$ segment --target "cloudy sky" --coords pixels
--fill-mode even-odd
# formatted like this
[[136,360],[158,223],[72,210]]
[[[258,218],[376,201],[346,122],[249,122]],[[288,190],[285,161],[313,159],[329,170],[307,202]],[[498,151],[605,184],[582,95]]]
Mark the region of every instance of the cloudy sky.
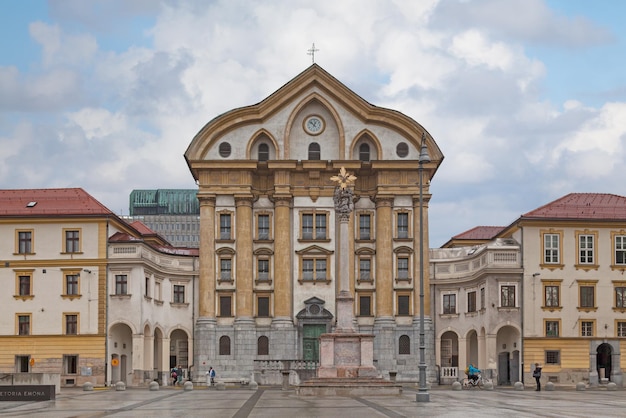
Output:
[[603,192],[626,195],[626,75],[626,2],[610,0],[263,0],[88,0],[5,0],[0,18],[0,188],[82,187],[117,214],[128,214],[128,195],[133,188],[195,188],[183,155],[193,136],[211,119],[227,110],[259,102],[312,64],[307,51],[315,42],[315,62],[372,104],[401,111],[422,124],[432,135],[446,157],[431,185],[430,247],[440,246],[453,236],[478,225],[508,225],[522,214],[571,192]]

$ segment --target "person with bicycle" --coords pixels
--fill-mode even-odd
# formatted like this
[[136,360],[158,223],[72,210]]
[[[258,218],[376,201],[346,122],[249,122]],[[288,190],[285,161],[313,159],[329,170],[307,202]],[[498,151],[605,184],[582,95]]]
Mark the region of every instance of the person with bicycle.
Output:
[[473,364],[469,364],[467,371],[468,379],[470,379],[472,384],[476,385],[479,378],[479,374],[482,371],[473,366]]

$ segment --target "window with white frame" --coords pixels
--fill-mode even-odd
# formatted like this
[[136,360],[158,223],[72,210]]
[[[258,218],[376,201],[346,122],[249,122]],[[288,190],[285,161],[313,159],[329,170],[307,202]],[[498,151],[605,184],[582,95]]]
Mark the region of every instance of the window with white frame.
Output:
[[615,307],[623,309],[626,308],[626,286],[624,285],[620,285],[615,287]]
[[579,255],[579,264],[594,264],[594,235],[589,235],[581,234],[578,236],[579,248],[578,247]]
[[580,328],[581,336],[584,337],[592,337],[594,334],[594,322],[592,321],[581,321],[580,324]]
[[626,337],[626,322],[624,321],[618,321],[617,324],[616,329],[618,338],[619,337]]
[[544,307],[560,307],[560,285],[557,283],[546,283],[544,286],[544,294],[545,292],[544,301]]
[[269,240],[271,236],[270,233],[270,214],[257,214],[257,240]]
[[544,247],[544,255],[543,262],[546,264],[556,264],[560,263],[560,234],[552,233],[546,233],[543,235],[544,239],[543,241]]
[[614,258],[615,256],[614,262],[616,265],[620,265],[622,266],[626,265],[626,235],[614,235]]

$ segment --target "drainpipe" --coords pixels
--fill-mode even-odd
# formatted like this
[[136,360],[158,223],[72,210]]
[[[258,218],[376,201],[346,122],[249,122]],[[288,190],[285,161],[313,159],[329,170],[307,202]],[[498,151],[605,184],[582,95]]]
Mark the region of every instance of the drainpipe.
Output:
[[105,236],[106,242],[106,252],[105,257],[106,261],[105,266],[105,292],[104,296],[105,300],[105,328],[104,332],[105,340],[105,357],[104,380],[104,385],[107,386],[109,369],[108,362],[109,355],[108,348],[108,327],[109,311],[108,306],[109,302],[108,279],[108,270],[109,262],[108,264],[109,253],[108,255],[109,247],[109,220],[107,220],[106,227],[106,232]]

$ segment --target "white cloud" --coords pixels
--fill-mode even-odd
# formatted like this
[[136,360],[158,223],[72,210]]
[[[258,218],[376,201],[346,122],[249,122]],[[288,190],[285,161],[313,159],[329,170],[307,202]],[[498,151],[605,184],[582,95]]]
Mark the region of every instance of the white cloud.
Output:
[[[624,195],[620,172],[625,163],[626,104],[618,101],[594,107],[572,92],[571,101],[556,104],[541,96],[545,75],[557,70],[528,53],[528,45],[547,45],[553,48],[587,47],[608,42],[607,30],[586,18],[567,18],[539,0],[424,1],[382,0],[318,1],[308,0],[251,2],[242,0],[157,2],[140,0],[97,2],[70,0],[51,3],[51,22],[31,22],[30,35],[42,47],[40,59],[22,74],[16,66],[0,66],[0,163],[0,182],[18,187],[82,186],[114,211],[126,208],[131,188],[194,187],[182,153],[202,126],[222,112],[261,101],[307,67],[312,61],[307,52],[313,41],[318,49],[315,61],[371,103],[401,111],[424,126],[434,137],[446,158],[432,182],[431,244],[440,245],[452,235],[480,224],[506,224],[521,213],[568,192],[594,190],[604,186]],[[152,23],[142,31],[128,30],[136,17]],[[35,173],[16,162],[27,158],[39,168]],[[107,43],[120,27],[123,34],[113,48]],[[70,174],[65,169],[69,159],[73,165]]]

